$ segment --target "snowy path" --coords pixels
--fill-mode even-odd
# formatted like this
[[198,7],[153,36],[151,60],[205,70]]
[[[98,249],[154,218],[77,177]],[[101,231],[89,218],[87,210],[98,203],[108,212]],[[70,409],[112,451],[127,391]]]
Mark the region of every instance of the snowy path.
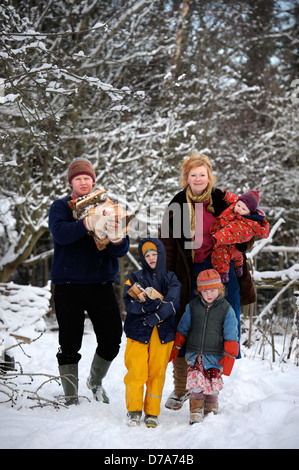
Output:
[[[82,399],[80,406],[57,410],[52,407],[29,409],[32,404],[25,400],[13,408],[8,404],[0,404],[1,427],[0,432],[0,448],[5,449],[178,449],[299,449],[299,368],[290,362],[281,366],[257,358],[253,359],[244,358],[237,361],[231,377],[224,377],[225,385],[220,395],[220,414],[208,416],[201,424],[190,426],[188,403],[178,412],[167,410],[164,406],[165,401],[172,388],[172,364],[169,365],[164,389],[159,426],[155,429],[147,429],[143,423],[139,428],[129,428],[126,424],[126,415],[123,378],[126,372],[123,362],[125,343],[124,336],[120,353],[112,365],[105,381],[105,387],[110,397],[110,406]],[[57,348],[57,333],[46,332],[39,340],[23,349],[32,357],[28,358],[19,350],[13,349],[16,359],[20,361],[25,372],[39,372],[57,375],[57,368],[55,355]],[[81,352],[82,356],[80,364],[80,393],[91,398],[90,393],[85,386],[85,382],[94,352],[95,344],[94,336],[87,325]],[[55,383],[49,383],[41,395],[51,397],[60,393],[62,389]]]

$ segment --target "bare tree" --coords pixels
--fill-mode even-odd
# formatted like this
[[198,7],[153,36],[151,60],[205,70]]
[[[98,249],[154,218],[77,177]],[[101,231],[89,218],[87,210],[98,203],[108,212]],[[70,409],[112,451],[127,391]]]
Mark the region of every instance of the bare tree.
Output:
[[236,2],[228,1],[197,2],[193,0],[132,0],[63,2],[3,0],[0,10],[2,28],[0,61],[0,77],[4,80],[0,100],[2,110],[0,132],[1,140],[0,241],[0,280],[7,281],[46,233],[48,208],[53,200],[66,194],[66,173],[68,165],[75,156],[89,157],[96,169],[98,186],[106,187],[113,197],[120,197],[134,220],[133,241],[145,233],[140,228],[142,224],[158,227],[159,215],[178,187],[179,164],[194,147],[210,155],[217,173],[219,187],[236,192],[257,188],[261,189],[262,202],[271,221],[275,221],[283,209],[289,228],[294,227],[296,207],[298,128],[298,103],[293,99],[298,47],[298,31],[296,2],[288,2],[288,8],[274,0],[267,2],[268,8],[263,8],[264,2]]

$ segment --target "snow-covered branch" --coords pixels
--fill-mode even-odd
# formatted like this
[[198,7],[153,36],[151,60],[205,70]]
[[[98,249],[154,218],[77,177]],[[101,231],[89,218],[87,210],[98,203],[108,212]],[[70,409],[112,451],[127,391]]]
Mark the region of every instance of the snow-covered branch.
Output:
[[263,249],[266,246],[273,242],[273,237],[277,231],[280,226],[286,222],[283,218],[279,218],[279,219],[274,225],[271,229],[270,232],[269,237],[265,239],[263,239],[256,241],[252,249],[247,255],[248,259],[249,259],[253,260],[255,256],[257,256]]

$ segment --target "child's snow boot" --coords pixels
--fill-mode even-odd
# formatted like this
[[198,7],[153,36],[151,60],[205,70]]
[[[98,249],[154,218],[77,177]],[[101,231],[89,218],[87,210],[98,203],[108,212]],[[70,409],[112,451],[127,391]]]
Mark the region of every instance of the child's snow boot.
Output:
[[59,372],[61,379],[63,389],[65,396],[65,404],[67,405],[78,404],[78,364],[67,364],[59,366]]
[[158,423],[158,417],[153,415],[146,415],[145,418],[145,423],[147,427],[151,427],[153,428],[157,427]]
[[217,414],[218,412],[218,393],[215,395],[205,395],[205,396],[204,415],[206,416],[207,414],[212,413]]
[[127,422],[128,426],[139,426],[141,418],[142,412],[143,411],[131,411],[133,412],[128,412],[127,415],[128,420]]
[[197,393],[192,391],[189,399],[190,415],[190,425],[201,422],[203,420],[204,406],[204,397],[203,392]]
[[93,360],[91,365],[90,374],[87,380],[87,387],[92,391],[94,399],[97,401],[102,401],[107,404],[109,403],[109,399],[102,385],[102,380],[106,375],[112,361],[108,361],[102,358],[95,353]]

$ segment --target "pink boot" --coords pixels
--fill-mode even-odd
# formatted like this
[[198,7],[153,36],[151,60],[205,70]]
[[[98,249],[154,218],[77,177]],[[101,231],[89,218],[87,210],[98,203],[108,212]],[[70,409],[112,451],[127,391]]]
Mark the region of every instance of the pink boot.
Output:
[[224,283],[228,283],[229,279],[229,275],[228,273],[224,273],[220,275],[221,279],[221,281],[224,285]]
[[235,269],[236,275],[237,277],[241,277],[243,273],[243,266],[240,266]]
[[217,395],[205,395],[205,402],[204,411],[204,415],[206,415],[212,412],[212,413],[217,414],[218,412],[218,392]]

